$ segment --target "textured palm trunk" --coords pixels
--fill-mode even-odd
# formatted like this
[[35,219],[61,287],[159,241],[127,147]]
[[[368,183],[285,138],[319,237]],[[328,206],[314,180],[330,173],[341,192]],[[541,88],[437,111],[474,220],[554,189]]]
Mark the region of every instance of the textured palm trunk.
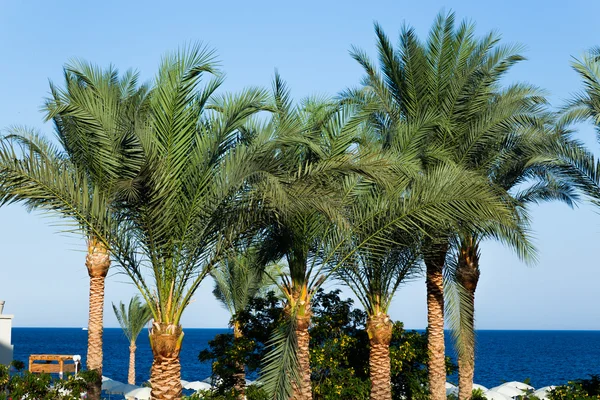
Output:
[[136,374],[135,367],[135,357],[136,347],[135,342],[132,341],[129,348],[130,352],[129,361],[128,380],[128,384],[135,385],[136,377],[135,372]]
[[88,239],[88,252],[86,256],[86,265],[90,279],[89,306],[88,336],[87,363],[87,369],[97,371],[98,378],[95,382],[91,383],[88,388],[88,398],[92,400],[99,400],[101,392],[101,383],[103,356],[103,319],[104,297],[105,281],[110,265],[110,256],[108,250],[104,244],[95,238]]
[[181,326],[168,325],[163,323],[154,323],[151,330],[150,337],[150,342],[154,357],[151,372],[151,399],[158,400],[170,400],[181,399],[182,393],[181,376],[180,353],[183,336],[183,332]]
[[[235,366],[236,370],[233,376],[234,380],[234,389],[236,394],[236,398],[241,400],[245,399],[245,382],[246,378],[245,373],[245,367],[243,363],[237,362]],[[233,326],[234,330],[234,341],[237,341],[243,337],[239,322],[236,321]]]
[[466,323],[466,327],[461,324],[460,333],[463,349],[459,355],[458,365],[459,369],[459,400],[470,400],[472,395],[475,361],[474,346],[474,307],[475,293],[480,274],[479,265],[479,247],[476,239],[470,237],[461,242],[461,246],[459,252],[458,266],[456,274],[457,280],[463,287],[466,291],[468,295],[468,302],[461,305],[461,319]]
[[370,356],[369,360],[371,387],[370,400],[392,400],[391,381],[391,372],[390,353],[389,348],[392,336],[393,325],[388,315],[380,312],[378,315],[369,316],[367,323],[367,331],[370,343]]
[[446,400],[446,394],[445,384],[446,380],[445,355],[444,332],[444,304],[443,281],[443,269],[448,247],[447,243],[433,245],[429,252],[425,257],[426,271],[427,300],[428,318],[428,351],[429,355],[428,366],[428,374],[431,400]]
[[293,300],[296,305],[296,311],[295,315],[296,321],[297,354],[299,370],[299,382],[292,382],[293,393],[290,400],[312,400],[311,372],[310,365],[310,353],[309,349],[310,341],[309,328],[312,314],[308,289],[305,284],[293,289]]
[[310,338],[308,328],[310,324],[310,315],[306,315],[304,316],[297,316],[296,321],[297,325],[296,330],[298,353],[298,362],[300,370],[300,382],[294,384],[294,392],[291,400],[308,400],[312,399],[311,371],[310,366],[310,355],[309,348]]

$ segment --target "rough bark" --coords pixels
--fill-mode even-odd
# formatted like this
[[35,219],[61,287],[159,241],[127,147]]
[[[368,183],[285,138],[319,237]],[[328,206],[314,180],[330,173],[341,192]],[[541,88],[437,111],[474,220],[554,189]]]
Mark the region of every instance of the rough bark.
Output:
[[[234,389],[236,394],[236,398],[241,400],[245,400],[245,382],[246,378],[245,373],[245,367],[243,363],[237,362],[235,366],[236,370],[233,376],[234,382]],[[236,322],[233,327],[234,329],[234,341],[240,340],[243,336],[241,329],[238,322]]]
[[426,271],[427,300],[428,318],[428,351],[429,355],[428,366],[428,374],[431,400],[446,400],[446,395],[445,384],[446,380],[445,357],[444,330],[444,305],[443,282],[443,268],[448,247],[447,243],[432,245],[425,257]]
[[393,325],[388,315],[383,313],[377,315],[369,316],[367,323],[367,331],[370,343],[370,356],[369,360],[371,387],[370,400],[392,400],[391,381],[391,368],[389,348],[392,336]]
[[182,394],[181,377],[180,353],[183,336],[183,332],[181,326],[177,326],[160,323],[154,323],[150,335],[150,342],[154,357],[151,372],[151,399],[158,400],[172,400],[181,399]]
[[86,256],[86,265],[90,279],[89,306],[88,335],[87,364],[88,370],[95,370],[98,375],[98,380],[90,385],[88,389],[88,398],[92,400],[99,400],[101,392],[101,383],[103,355],[102,344],[103,346],[103,319],[104,297],[105,279],[110,266],[110,257],[107,249],[102,242],[94,238],[90,238],[88,242],[88,252]]
[[130,353],[129,361],[128,380],[128,384],[135,385],[136,376],[135,373],[136,373],[135,368],[135,357],[136,347],[135,342],[131,342],[129,347]]
[[458,267],[456,273],[457,280],[462,287],[467,291],[468,297],[468,303],[461,307],[461,319],[466,323],[466,327],[461,325],[460,333],[463,349],[459,354],[458,364],[459,370],[459,400],[470,400],[472,395],[475,361],[474,346],[474,307],[475,293],[480,275],[479,264],[479,250],[477,242],[474,238],[470,237],[462,241],[459,251]]
[[310,340],[309,331],[308,329],[310,324],[310,307],[307,306],[308,312],[303,315],[296,315],[296,332],[298,352],[297,357],[298,357],[299,373],[300,381],[293,384],[293,391],[292,400],[312,400],[312,394],[310,360],[309,344]]

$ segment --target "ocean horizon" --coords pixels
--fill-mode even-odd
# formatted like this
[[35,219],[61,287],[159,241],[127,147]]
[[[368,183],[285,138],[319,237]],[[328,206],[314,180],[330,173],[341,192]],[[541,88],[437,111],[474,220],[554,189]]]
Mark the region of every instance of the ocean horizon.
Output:
[[[592,374],[600,374],[600,330],[477,330],[476,335],[476,351],[475,382],[490,388],[508,381],[522,381],[529,379],[532,386],[538,388],[543,386],[564,384],[571,380],[588,377]],[[81,355],[84,366],[87,342],[87,332],[81,328],[57,327],[14,327],[12,335],[12,342],[14,346],[14,359],[27,363],[30,354],[56,354]],[[227,328],[185,328],[181,356],[182,378],[189,381],[202,380],[211,375],[211,364],[198,362],[198,353],[208,347],[208,342],[217,334],[231,331]],[[103,375],[123,382],[127,381],[128,355],[128,342],[120,328],[104,328],[104,358]],[[147,335],[142,332],[137,340],[136,365],[136,382],[140,384],[149,378],[152,356]],[[447,355],[454,358],[454,351],[448,334],[446,340]],[[447,380],[457,384],[457,376],[450,376]]]

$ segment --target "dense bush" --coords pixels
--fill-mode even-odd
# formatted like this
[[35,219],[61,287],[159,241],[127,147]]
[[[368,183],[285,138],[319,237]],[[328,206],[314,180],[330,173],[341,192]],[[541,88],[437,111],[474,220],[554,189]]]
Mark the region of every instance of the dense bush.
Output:
[[549,400],[568,400],[591,399],[600,399],[600,375],[591,375],[589,379],[581,379],[570,382],[566,385],[556,387],[549,395]]
[[39,400],[79,400],[86,391],[89,383],[97,378],[97,374],[93,371],[83,371],[75,375],[68,375],[63,379],[52,379],[51,375],[47,374],[32,374],[27,371],[21,372],[25,365],[21,362],[16,361],[11,364],[18,372],[11,376],[9,367],[0,365],[0,400],[16,399],[27,398]]
[[[339,289],[328,293],[321,290],[315,296],[313,302],[313,317],[310,331],[311,345],[310,353],[314,398],[322,400],[355,400],[368,399],[370,390],[369,371],[369,341],[365,331],[366,315],[363,311],[354,308],[352,299],[341,300]],[[283,315],[283,308],[280,300],[271,293],[263,299],[255,299],[241,316],[244,339],[235,343],[231,334],[217,335],[209,344],[210,348],[200,353],[199,358],[202,362],[212,361],[213,378],[220,377],[220,383],[216,396],[232,396],[234,364],[243,361],[250,376],[255,376],[259,370],[261,360],[272,331],[281,322]],[[392,362],[392,382],[394,399],[408,398],[416,400],[424,400],[428,398],[427,380],[427,343],[426,334],[404,330],[402,323],[397,322],[394,326],[390,351]],[[251,395],[259,397],[251,398],[248,392],[248,400],[262,400],[262,391],[258,390]],[[457,370],[448,358],[447,365],[449,374]],[[222,399],[229,397],[211,397]]]

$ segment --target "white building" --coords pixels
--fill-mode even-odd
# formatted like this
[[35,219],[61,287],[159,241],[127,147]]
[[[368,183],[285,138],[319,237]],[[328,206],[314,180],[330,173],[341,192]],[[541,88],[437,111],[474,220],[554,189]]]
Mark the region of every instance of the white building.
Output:
[[0,305],[0,364],[9,365],[13,359],[13,346],[11,343],[12,323],[13,315],[2,314],[3,300]]

